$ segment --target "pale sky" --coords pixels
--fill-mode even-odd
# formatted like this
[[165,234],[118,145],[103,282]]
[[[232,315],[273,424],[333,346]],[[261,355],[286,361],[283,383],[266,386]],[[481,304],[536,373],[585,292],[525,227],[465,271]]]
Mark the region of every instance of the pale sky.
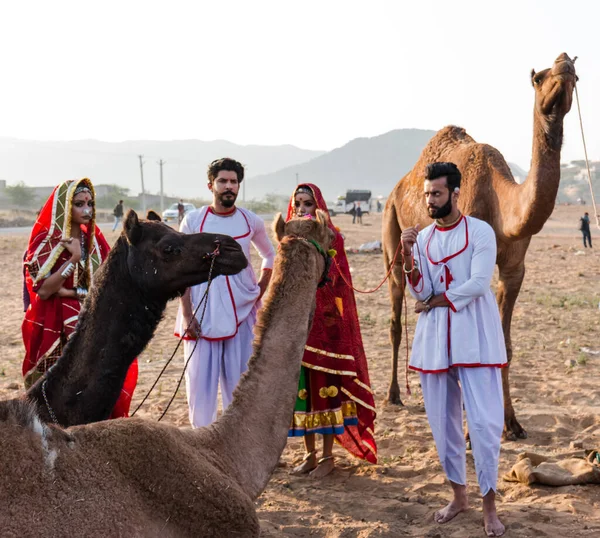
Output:
[[[0,87],[0,136],[45,140],[99,139],[105,141],[195,139],[226,139],[239,144],[292,144],[303,148],[329,150],[360,136],[375,136],[396,128],[438,129],[448,124],[460,124],[477,140],[495,145],[508,160],[529,168],[534,93],[530,83],[530,69],[546,69],[562,51],[578,57],[579,90],[590,159],[600,159],[600,4],[578,0],[506,1],[492,3],[483,1],[332,1],[324,0],[160,1],[12,1],[0,1],[0,45],[2,49],[2,81]],[[562,161],[584,157],[575,102],[566,122]]]

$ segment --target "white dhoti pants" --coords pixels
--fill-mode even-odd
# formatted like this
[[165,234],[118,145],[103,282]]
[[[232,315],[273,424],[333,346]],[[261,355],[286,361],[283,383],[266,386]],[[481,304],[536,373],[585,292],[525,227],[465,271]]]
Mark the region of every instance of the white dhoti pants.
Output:
[[504,414],[501,372],[499,368],[491,367],[482,367],[468,368],[457,367],[445,372],[434,374],[420,374],[422,388],[426,411],[440,460],[448,479],[457,484],[466,485],[466,443],[464,438],[462,405],[464,400],[464,404],[479,486],[483,497],[491,490],[496,491],[501,438],[504,424]]
[[[255,310],[240,325],[237,333],[233,338],[217,341],[200,339],[186,370],[185,377],[190,423],[195,428],[206,426],[216,420],[219,379],[221,384],[221,391],[224,409],[230,405],[233,393],[242,375],[246,371],[248,362],[253,350],[253,329],[256,319]],[[184,341],[184,348],[185,360],[189,357],[196,341]]]

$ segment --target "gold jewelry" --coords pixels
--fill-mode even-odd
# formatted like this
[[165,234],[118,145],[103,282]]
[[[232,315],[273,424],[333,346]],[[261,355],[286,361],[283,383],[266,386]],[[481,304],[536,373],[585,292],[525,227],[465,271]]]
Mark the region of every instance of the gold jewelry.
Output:
[[459,215],[457,219],[451,223],[447,224],[441,222],[440,220],[436,219],[436,223],[439,227],[444,228],[448,228],[453,226],[459,222],[462,217],[462,215],[459,211]]

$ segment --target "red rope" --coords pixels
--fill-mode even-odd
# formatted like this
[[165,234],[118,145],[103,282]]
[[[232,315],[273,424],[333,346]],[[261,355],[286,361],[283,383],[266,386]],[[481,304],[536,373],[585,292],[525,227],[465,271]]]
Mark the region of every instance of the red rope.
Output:
[[[370,294],[379,290],[388,279],[393,269],[402,245],[402,241],[399,241],[398,245],[388,271],[385,277],[377,287],[370,290],[360,290],[356,288],[350,283],[346,279],[334,257],[333,260],[344,283],[348,286],[355,292],[365,294]],[[408,367],[409,363],[410,350],[408,340],[408,310],[406,298],[406,284],[405,282],[403,289],[404,316],[405,340],[406,349],[405,372],[406,385],[407,395],[410,396],[411,392],[408,375],[409,369]],[[413,257],[412,267],[414,271],[415,266]]]
[[388,279],[393,269],[402,245],[401,241],[399,241],[398,245],[386,276],[376,288],[369,290],[360,290],[356,288],[346,279],[339,266],[334,256],[333,260],[344,283],[348,286],[354,291],[358,293],[366,294],[370,294],[375,292],[379,290]]

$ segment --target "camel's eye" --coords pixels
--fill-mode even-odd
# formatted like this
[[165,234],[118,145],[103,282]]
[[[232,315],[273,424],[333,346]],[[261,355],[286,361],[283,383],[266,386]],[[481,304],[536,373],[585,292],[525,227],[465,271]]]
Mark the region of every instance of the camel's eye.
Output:
[[541,78],[539,77],[535,77],[534,79],[534,83],[535,85],[539,85],[541,82]]
[[170,245],[169,245],[164,248],[164,252],[165,254],[169,254],[173,253],[174,248]]

